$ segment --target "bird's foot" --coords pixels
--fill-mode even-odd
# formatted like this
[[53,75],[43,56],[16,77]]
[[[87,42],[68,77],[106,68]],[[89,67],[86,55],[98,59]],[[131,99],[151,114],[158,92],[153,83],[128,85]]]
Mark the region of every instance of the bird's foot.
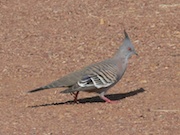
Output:
[[119,103],[116,101],[111,100],[104,96],[101,96],[101,98],[105,101],[107,102],[105,103],[112,103],[110,104]]
[[107,100],[109,101],[106,101],[106,103],[115,104],[119,102],[117,101],[111,100]]

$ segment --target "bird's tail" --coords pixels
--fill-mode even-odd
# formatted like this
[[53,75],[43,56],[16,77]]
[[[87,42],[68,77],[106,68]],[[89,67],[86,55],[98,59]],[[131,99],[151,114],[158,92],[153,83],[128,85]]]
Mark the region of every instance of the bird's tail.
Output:
[[74,92],[70,90],[72,89],[66,89],[60,92],[61,93],[69,93]]
[[48,86],[49,85],[41,87],[28,91],[28,93],[31,93],[43,90],[51,88]]
[[30,93],[40,91],[42,90],[54,88],[63,87],[63,86],[60,82],[59,84],[59,80],[55,81],[45,86],[40,87],[33,90],[28,91],[28,93]]
[[39,91],[47,89],[56,88],[64,87],[67,85],[64,85],[64,82],[63,84],[61,80],[57,80],[45,86],[40,87],[33,90],[28,91],[28,93],[36,92]]

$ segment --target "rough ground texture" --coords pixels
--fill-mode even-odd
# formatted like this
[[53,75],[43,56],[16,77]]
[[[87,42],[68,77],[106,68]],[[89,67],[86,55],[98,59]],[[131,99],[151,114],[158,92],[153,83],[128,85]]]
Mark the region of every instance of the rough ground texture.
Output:
[[[55,0],[51,1],[47,0],[31,0],[27,1],[21,0],[0,0],[0,67],[0,135],[93,135],[162,135],[180,135],[180,11],[180,3],[176,0],[169,0],[168,2],[161,0],[144,0],[138,1],[130,0],[122,1],[116,0],[112,1],[100,0]],[[79,98],[79,104],[72,104],[72,95],[68,94],[58,94],[63,89],[54,89],[28,94],[27,91],[46,84],[61,77],[70,72],[81,68],[87,65],[104,59],[112,56],[122,42],[124,37],[123,32],[124,28],[127,31],[140,57],[135,56],[130,59],[127,71],[121,81],[107,93],[110,99],[118,100],[118,104],[108,104],[99,99],[96,94],[80,93]]]

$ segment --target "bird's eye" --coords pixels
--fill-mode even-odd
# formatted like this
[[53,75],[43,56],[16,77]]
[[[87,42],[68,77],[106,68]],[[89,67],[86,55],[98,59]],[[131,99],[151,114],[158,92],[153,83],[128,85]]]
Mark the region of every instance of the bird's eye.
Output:
[[131,51],[133,50],[129,47],[128,50]]

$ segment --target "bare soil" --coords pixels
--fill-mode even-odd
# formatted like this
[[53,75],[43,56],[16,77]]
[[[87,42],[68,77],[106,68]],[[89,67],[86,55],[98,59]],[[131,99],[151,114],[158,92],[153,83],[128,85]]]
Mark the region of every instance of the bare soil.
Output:
[[[122,1],[116,0],[112,1],[100,0],[56,0],[52,1],[46,0],[31,0],[27,1],[21,0],[0,0],[0,7],[0,95],[0,135],[93,135],[176,135],[180,135],[180,11],[180,3],[176,0],[165,1],[161,0]],[[121,81],[107,93],[107,97],[118,101],[118,104],[108,104],[103,102],[96,94],[90,93],[80,93],[79,98],[79,104],[74,104],[71,102],[73,98],[71,94],[60,94],[61,89],[54,89],[28,94],[27,91],[49,83],[69,73],[92,63],[111,57],[118,48],[124,37],[123,32],[124,28],[127,31],[139,55],[138,57],[134,56],[130,59],[127,71]]]

